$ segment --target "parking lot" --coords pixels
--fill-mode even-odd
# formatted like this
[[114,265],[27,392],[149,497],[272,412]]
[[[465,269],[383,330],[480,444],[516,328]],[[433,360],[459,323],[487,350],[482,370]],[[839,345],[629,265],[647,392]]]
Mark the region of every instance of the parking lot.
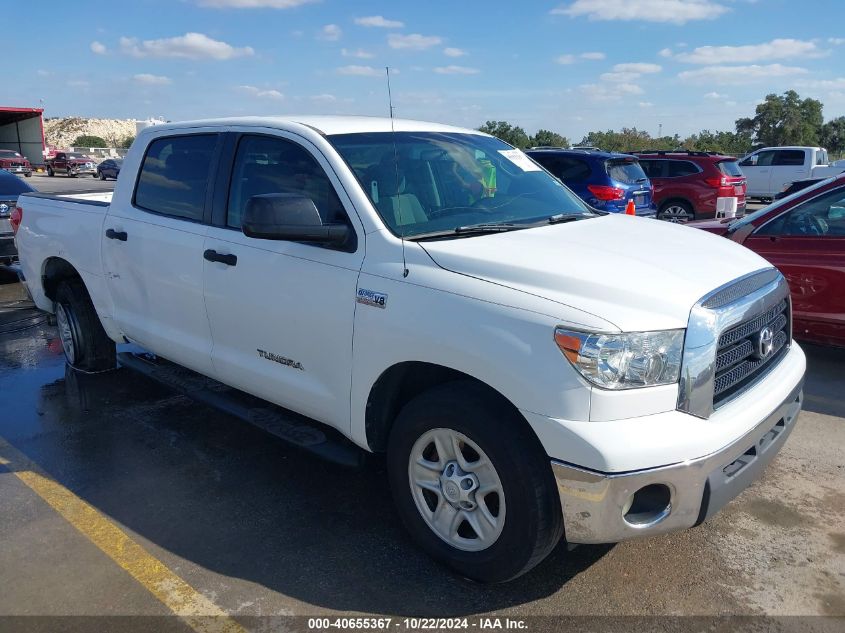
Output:
[[[382,462],[373,458],[362,470],[348,471],[307,457],[258,429],[172,393],[125,368],[92,376],[66,368],[54,327],[28,311],[22,288],[11,271],[0,269],[0,398],[4,402],[0,423],[0,616],[169,615],[177,603],[192,613],[218,615],[227,626],[262,630],[264,617],[361,613],[396,617],[505,615],[537,618],[532,628],[554,630],[561,614],[614,616],[679,615],[845,616],[845,491],[844,487],[845,399],[841,387],[845,351],[809,346],[805,406],[794,434],[762,478],[708,523],[687,532],[611,546],[581,546],[569,552],[564,544],[530,574],[504,586],[481,586],[452,575],[412,546],[394,512]],[[29,182],[46,192],[111,189],[113,182],[34,176]],[[842,621],[817,619],[753,620],[765,628],[835,630]],[[32,630],[50,629],[50,620],[26,620]]]

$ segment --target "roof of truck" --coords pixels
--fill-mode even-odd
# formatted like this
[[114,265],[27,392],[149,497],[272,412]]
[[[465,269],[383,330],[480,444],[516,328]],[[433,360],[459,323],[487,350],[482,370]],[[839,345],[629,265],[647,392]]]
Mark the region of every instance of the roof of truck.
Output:
[[408,132],[420,131],[483,134],[479,131],[436,123],[406,119],[391,119],[387,117],[357,116],[349,115],[340,116],[332,115],[306,115],[302,116],[289,115],[283,116],[240,117],[177,122],[154,125],[149,128],[153,130],[166,128],[171,129],[206,126],[246,125],[261,127],[280,127],[294,123],[310,127],[326,135],[350,133],[385,132],[395,131]]

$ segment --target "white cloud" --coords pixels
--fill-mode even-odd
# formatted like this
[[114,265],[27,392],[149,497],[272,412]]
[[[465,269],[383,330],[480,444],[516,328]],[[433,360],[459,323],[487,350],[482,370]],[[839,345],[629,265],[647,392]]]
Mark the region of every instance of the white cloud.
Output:
[[603,81],[609,82],[628,83],[641,77],[641,73],[631,72],[608,72],[600,75],[600,79]]
[[834,45],[840,45],[845,44],[845,38],[830,37],[827,41],[831,44]]
[[699,82],[716,85],[740,85],[752,82],[775,78],[789,77],[808,73],[807,69],[799,67],[785,66],[778,64],[768,65],[720,66],[710,66],[695,70],[681,72],[678,76],[681,80]]
[[654,103],[646,101],[642,101],[638,103],[638,104],[640,108],[648,108],[653,107]]
[[152,40],[140,41],[136,38],[120,37],[120,46],[122,53],[137,57],[172,57],[177,58],[225,60],[238,57],[250,56],[254,55],[254,50],[250,47],[234,47],[226,42],[215,40],[201,33],[189,32],[182,36]]
[[388,37],[388,43],[391,48],[397,49],[424,50],[442,43],[442,38],[438,36],[426,36],[414,33],[409,35],[391,34]]
[[98,55],[103,55],[107,53],[107,49],[105,45],[97,41],[92,41],[90,45],[90,50],[94,53]]
[[449,57],[459,57],[464,56],[468,53],[462,49],[453,47],[448,47],[443,50],[443,54]]
[[717,100],[722,99],[726,96],[715,91],[711,91],[703,95],[705,99]]
[[662,67],[658,64],[646,63],[621,63],[613,66],[613,71],[618,72],[626,72],[644,74],[650,74],[657,73],[662,71]]
[[569,65],[575,63],[575,56],[571,54],[566,54],[558,56],[554,60],[554,62],[561,65]]
[[734,46],[704,46],[696,48],[689,52],[676,55],[677,60],[693,64],[712,65],[727,63],[749,63],[781,59],[800,58],[816,58],[828,55],[830,51],[825,51],[819,48],[815,42],[792,39],[775,39],[769,42],[758,44]]
[[339,40],[342,35],[342,29],[336,24],[326,24],[321,30],[318,36],[320,39],[328,41],[335,41]]
[[289,9],[308,4],[319,2],[321,0],[198,0],[197,4],[202,7],[213,8],[247,8],[245,9],[258,8]]
[[400,21],[387,19],[380,15],[371,16],[356,18],[354,19],[354,23],[361,26],[383,28],[400,28],[404,27],[404,23]]
[[362,59],[369,59],[374,57],[374,54],[359,48],[355,50],[349,50],[345,48],[341,49],[342,57],[348,57]]
[[68,86],[72,87],[85,88],[90,86],[90,82],[85,80],[70,80],[66,82]]
[[574,17],[586,16],[591,20],[610,21],[614,20],[660,22],[683,24],[689,21],[714,19],[729,11],[729,8],[711,0],[575,0],[570,5],[563,5],[551,10],[550,14]]
[[320,103],[324,104],[333,103],[337,101],[337,97],[334,95],[326,93],[321,94],[313,95],[308,98],[315,103]]
[[796,82],[796,85],[810,89],[823,90],[838,90],[845,89],[845,77],[831,80],[801,80]]
[[134,80],[140,83],[155,85],[166,85],[172,83],[172,81],[169,77],[145,73],[133,75]]
[[580,54],[580,58],[588,60],[602,60],[606,58],[606,54],[602,52],[587,52]]
[[667,58],[671,58],[673,54],[672,50],[669,48],[665,48],[660,50],[658,54],[662,57]]
[[[352,76],[381,76],[384,74],[382,70],[377,69],[370,66],[358,65],[348,65],[336,69],[337,74]],[[391,72],[395,74],[397,71],[391,68]]]
[[442,74],[451,74],[470,75],[480,73],[479,69],[464,66],[454,65],[449,65],[444,67],[437,67],[434,69],[435,73]]
[[50,71],[49,71],[42,69],[38,69],[36,72],[37,75],[41,77],[46,77],[51,75]]
[[277,90],[273,89],[264,89],[248,85],[242,85],[237,87],[238,90],[246,94],[259,98],[263,98],[280,101],[285,99],[283,94]]
[[610,85],[604,84],[588,84],[580,86],[579,88],[583,94],[593,101],[618,101],[627,96],[643,94],[643,89],[634,84],[624,83]]

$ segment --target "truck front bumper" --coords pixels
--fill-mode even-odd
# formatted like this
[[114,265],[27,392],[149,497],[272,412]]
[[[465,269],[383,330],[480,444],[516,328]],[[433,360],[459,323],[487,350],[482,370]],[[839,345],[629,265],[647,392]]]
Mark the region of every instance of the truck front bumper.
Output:
[[609,474],[589,470],[552,460],[552,467],[560,497],[567,541],[573,543],[610,543],[685,529],[697,525],[714,514],[760,476],[765,467],[779,451],[794,427],[802,402],[802,381],[774,411],[742,437],[718,451],[696,459],[651,469]]

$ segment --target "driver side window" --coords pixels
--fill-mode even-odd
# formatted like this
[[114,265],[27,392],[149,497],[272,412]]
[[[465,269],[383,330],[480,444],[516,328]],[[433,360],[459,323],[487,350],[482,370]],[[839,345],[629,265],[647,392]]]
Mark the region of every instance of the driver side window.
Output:
[[806,237],[845,237],[845,188],[839,188],[814,199],[800,204],[794,208],[784,213],[774,220],[766,224],[757,231],[755,235]]
[[323,169],[305,149],[290,141],[276,137],[252,135],[245,135],[240,139],[233,168],[227,211],[227,226],[241,230],[243,212],[250,197],[263,194],[278,193],[298,194],[313,200],[323,224],[349,224],[348,216],[329,179]]

